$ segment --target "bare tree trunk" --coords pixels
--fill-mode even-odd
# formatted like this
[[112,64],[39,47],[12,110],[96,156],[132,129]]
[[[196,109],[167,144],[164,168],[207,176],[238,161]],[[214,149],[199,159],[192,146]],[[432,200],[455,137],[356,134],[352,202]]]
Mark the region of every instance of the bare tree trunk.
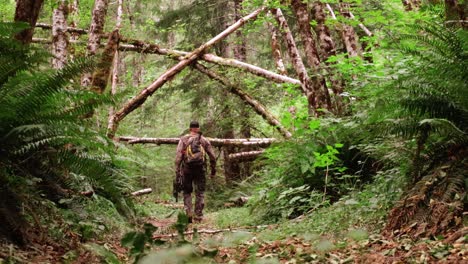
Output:
[[[346,24],[342,24],[343,30],[342,28],[341,34],[344,46],[347,53],[349,57],[352,57],[360,55],[360,49],[358,43],[356,32],[352,26]],[[349,4],[347,3],[343,3],[341,0],[339,6],[340,12],[344,17],[349,18],[350,18]]]
[[296,17],[299,30],[302,41],[304,44],[305,53],[309,66],[316,70],[317,70],[320,65],[320,60],[316,46],[316,44],[310,28],[310,19],[309,14],[307,8],[307,4],[303,3],[302,0],[292,0],[291,4]]
[[316,93],[316,99],[320,105],[326,108],[327,110],[332,111],[331,99],[327,88],[325,79],[320,73],[320,64],[321,64],[318,52],[314,38],[312,34],[310,23],[311,22],[308,10],[307,9],[307,4],[303,3],[302,0],[292,0],[292,6],[296,16],[299,29],[300,35],[304,44],[305,53],[309,65],[315,72],[315,76],[311,78],[314,86],[313,88]]
[[290,30],[286,20],[283,15],[281,9],[272,9],[272,13],[275,17],[279,25],[282,34],[286,42],[289,55],[292,61],[293,66],[301,82],[301,87],[304,94],[308,100],[309,113],[314,114],[312,113],[318,114],[317,109],[321,108],[321,106],[316,98],[316,94],[312,86],[312,83],[305,68],[304,64],[301,58],[293,37]]
[[32,37],[34,32],[34,28],[36,24],[39,14],[41,8],[44,0],[17,0],[14,21],[17,22],[25,22],[32,26],[28,29],[22,31],[15,35],[15,38],[24,44],[28,44],[32,41]]
[[[91,25],[89,31],[89,38],[87,48],[87,56],[92,57],[90,56],[96,55],[98,49],[100,45],[101,33],[102,35],[107,11],[108,4],[108,0],[96,0],[94,6],[92,13],[92,18]],[[87,87],[91,85],[92,79],[92,73],[86,73],[82,75],[81,84],[83,87]]]
[[184,59],[161,75],[158,79],[126,103],[113,117],[113,128],[108,133],[108,137],[113,137],[117,128],[119,122],[127,115],[144,103],[149,96],[151,95],[163,85],[187,66],[200,57],[202,53],[211,47],[216,43],[223,39],[243,25],[249,20],[256,18],[258,14],[266,8],[260,8],[236,22],[224,31],[195,50],[188,55]]
[[278,30],[271,23],[267,23],[271,34],[271,46],[273,57],[275,62],[276,68],[279,73],[283,75],[287,75],[287,73],[283,60],[280,46],[278,42]]
[[52,66],[56,69],[60,69],[64,67],[67,61],[67,48],[68,44],[67,27],[67,20],[68,8],[65,1],[62,0],[57,8],[53,11],[52,36],[52,55],[53,53]]
[[[112,84],[110,93],[113,97],[117,92],[117,89],[119,81],[119,69],[120,63],[119,53],[118,49],[116,50],[115,50],[113,66],[112,79]],[[118,0],[117,14],[116,21],[116,30],[120,30],[122,22],[123,8],[123,0]],[[108,124],[108,129],[112,128],[113,124],[113,120],[112,116],[114,115],[115,110],[113,106],[112,105],[109,109]]]

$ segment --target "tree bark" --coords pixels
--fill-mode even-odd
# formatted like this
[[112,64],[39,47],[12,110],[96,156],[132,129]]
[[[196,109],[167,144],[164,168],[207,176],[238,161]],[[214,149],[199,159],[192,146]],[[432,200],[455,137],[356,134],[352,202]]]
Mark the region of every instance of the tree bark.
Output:
[[101,94],[103,93],[107,85],[110,73],[114,59],[114,57],[118,49],[119,41],[119,29],[115,29],[110,35],[107,43],[99,62],[97,68],[93,74],[91,86],[91,90]]
[[233,153],[228,156],[229,160],[234,161],[250,161],[254,160],[260,155],[264,153],[264,150],[260,150],[256,151],[251,151],[245,152]]
[[68,45],[67,26],[67,22],[68,8],[66,2],[63,0],[61,0],[59,6],[53,11],[52,36],[52,52],[53,56],[52,63],[53,68],[60,69],[64,67],[67,61],[67,49]]
[[17,22],[25,22],[29,24],[30,28],[24,30],[16,34],[15,37],[17,40],[24,44],[28,44],[32,41],[32,37],[34,32],[34,28],[36,24],[39,14],[41,8],[44,0],[17,0],[14,21]]
[[[113,96],[117,93],[117,89],[119,81],[119,69],[120,63],[119,53],[118,49],[116,50],[115,50],[113,66],[112,79],[112,84],[110,93],[112,97]],[[116,21],[116,30],[120,30],[122,22],[123,8],[123,0],[118,0],[117,14]],[[110,106],[109,110],[108,121],[108,129],[111,129],[113,125],[113,120],[112,116],[114,115],[115,110],[114,106]]]
[[[210,141],[211,145],[216,147],[220,147],[228,145],[239,146],[251,146],[266,147],[273,143],[277,141],[275,138],[247,138],[243,139],[237,138],[210,138],[206,138]],[[147,144],[166,145],[164,144],[171,145],[178,145],[180,138],[144,138],[128,136],[122,136],[116,138],[117,141],[122,142],[127,142],[130,144]]]
[[108,137],[113,137],[120,121],[126,116],[145,102],[147,98],[191,63],[201,56],[200,55],[215,44],[223,39],[243,25],[249,20],[257,17],[259,13],[263,11],[266,8],[260,8],[250,14],[239,20],[224,31],[192,52],[177,64],[168,70],[149,86],[142,91],[137,95],[126,103],[113,117],[113,127],[108,133]]
[[268,27],[271,34],[271,43],[270,41],[273,56],[275,63],[277,71],[282,75],[287,75],[287,73],[283,60],[280,46],[278,42],[278,30],[270,23],[268,23]]
[[309,66],[315,70],[318,70],[321,62],[317,50],[315,41],[310,28],[310,22],[311,22],[307,8],[307,4],[306,4],[301,0],[292,0],[291,2],[292,8],[294,12],[296,17],[300,35],[303,43],[304,43],[304,47],[305,53]]
[[[341,34],[344,46],[347,53],[349,57],[359,56],[360,54],[360,49],[358,43],[356,32],[352,26],[346,24],[342,24],[342,28]],[[339,9],[341,14],[345,17],[347,18],[351,18],[350,12],[349,9],[349,5],[348,3],[344,3],[340,1]]]
[[272,115],[263,105],[241,89],[227,80],[227,79],[208,69],[204,66],[196,62],[195,68],[206,75],[228,87],[230,92],[236,95],[253,108],[255,112],[262,116],[269,124],[273,126],[286,138],[289,138],[293,135],[283,127],[277,118]]
[[[92,18],[91,25],[89,31],[89,38],[87,48],[87,56],[90,57],[96,55],[98,49],[100,45],[100,41],[104,26],[107,10],[108,4],[108,0],[96,0],[94,6],[92,13]],[[84,73],[82,77],[81,84],[83,87],[87,87],[91,85],[92,81],[92,73]]]
[[[324,4],[319,1],[315,1],[312,6],[312,18],[317,22],[315,27],[315,31],[318,36],[322,59],[328,67],[333,63],[326,62],[330,57],[336,55],[336,45],[331,35],[331,33],[326,23],[326,15],[324,11],[325,4]],[[329,67],[329,76],[332,90],[335,96],[333,97],[337,114],[341,114],[343,111],[343,104],[340,96],[343,92],[343,81],[337,73],[333,72],[333,68]],[[331,11],[332,17],[334,17],[334,13]]]
[[321,108],[321,106],[316,98],[316,94],[312,86],[312,83],[305,68],[304,64],[301,58],[294,39],[291,32],[286,20],[283,15],[281,10],[278,8],[272,9],[272,13],[279,24],[280,30],[286,42],[289,55],[292,61],[293,66],[301,82],[301,86],[303,93],[307,98],[308,102],[309,111],[311,114],[315,113],[316,115],[318,114],[317,109]]
[[332,111],[331,101],[326,82],[324,78],[320,72],[320,66],[321,62],[320,59],[314,38],[312,34],[310,23],[311,22],[308,10],[307,9],[307,4],[303,3],[302,0],[292,0],[292,6],[296,16],[300,34],[302,40],[304,44],[305,53],[309,66],[314,70],[315,74],[311,79],[316,93],[316,99],[320,105],[327,109],[327,110]]

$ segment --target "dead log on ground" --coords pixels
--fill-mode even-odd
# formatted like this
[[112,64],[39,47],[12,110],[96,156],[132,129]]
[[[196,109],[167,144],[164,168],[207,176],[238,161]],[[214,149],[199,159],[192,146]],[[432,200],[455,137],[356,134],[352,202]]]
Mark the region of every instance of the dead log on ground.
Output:
[[132,196],[139,196],[151,193],[152,192],[152,188],[144,188],[146,189],[142,189],[131,193]]
[[[207,138],[210,142],[212,146],[218,147],[226,145],[243,146],[252,146],[267,147],[277,140],[273,138],[260,138],[238,139],[229,139],[211,138]],[[158,145],[167,144],[177,145],[180,139],[181,138],[143,138],[127,136],[117,137],[117,141],[123,142],[127,142],[130,144],[154,144]]]

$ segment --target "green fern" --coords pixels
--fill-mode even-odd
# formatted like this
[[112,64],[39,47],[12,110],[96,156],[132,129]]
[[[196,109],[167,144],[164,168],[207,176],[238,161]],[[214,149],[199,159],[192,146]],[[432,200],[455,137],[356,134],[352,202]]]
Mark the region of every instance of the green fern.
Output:
[[[94,188],[97,194],[102,195],[114,202],[121,213],[131,216],[132,213],[122,195],[128,188],[124,181],[125,177],[121,170],[114,165],[113,142],[90,126],[91,121],[81,118],[96,107],[114,103],[110,96],[99,95],[88,91],[83,91],[72,82],[83,72],[93,70],[94,64],[91,60],[79,59],[60,70],[48,70],[48,57],[44,51],[30,46],[23,46],[9,37],[24,26],[15,24],[0,23],[0,169],[0,184],[11,193],[22,192],[36,193],[42,186],[35,183],[26,188],[24,182],[38,182],[32,179],[42,179],[42,182],[54,184],[59,188],[68,189],[79,186],[68,174],[83,175]],[[0,216],[10,213],[21,217],[19,212],[13,212],[3,209],[8,208],[5,203],[31,202],[24,200],[0,202]],[[60,193],[50,193],[51,197],[56,197]],[[84,190],[75,188],[75,193]],[[42,191],[48,193],[51,189]],[[5,224],[0,219],[0,225]],[[6,223],[8,227],[12,223]]]

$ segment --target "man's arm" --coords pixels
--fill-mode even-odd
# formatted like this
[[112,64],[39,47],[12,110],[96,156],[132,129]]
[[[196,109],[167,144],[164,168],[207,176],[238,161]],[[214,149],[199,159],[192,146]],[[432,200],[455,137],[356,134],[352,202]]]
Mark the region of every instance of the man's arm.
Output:
[[212,147],[210,142],[205,138],[204,139],[204,145],[205,150],[208,155],[210,160],[210,164],[211,176],[214,176],[216,173],[216,158]]
[[179,172],[181,168],[181,164],[183,159],[184,151],[184,144],[183,139],[182,137],[179,141],[176,151],[175,167],[176,173],[180,173]]

